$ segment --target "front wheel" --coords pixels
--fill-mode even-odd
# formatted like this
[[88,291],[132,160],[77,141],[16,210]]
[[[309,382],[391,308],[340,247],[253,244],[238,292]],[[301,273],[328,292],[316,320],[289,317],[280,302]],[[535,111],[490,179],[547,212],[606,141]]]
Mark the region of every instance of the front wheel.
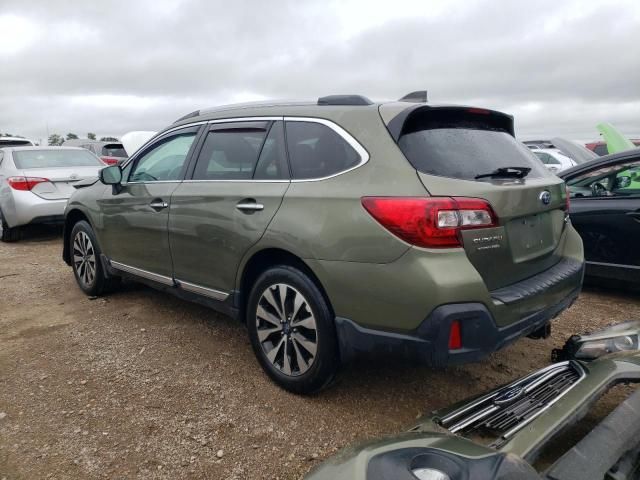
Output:
[[74,275],[79,286],[87,295],[94,296],[102,294],[114,285],[117,279],[109,276],[105,274],[100,258],[101,253],[92,228],[89,223],[83,220],[76,223],[73,228],[69,239],[72,265]]
[[335,377],[339,364],[339,359],[334,320],[327,302],[315,283],[301,271],[290,266],[283,265],[266,270],[257,280],[251,292],[247,308],[247,325],[251,342],[255,353],[265,372],[279,385],[289,391],[306,394],[316,392],[329,385]]

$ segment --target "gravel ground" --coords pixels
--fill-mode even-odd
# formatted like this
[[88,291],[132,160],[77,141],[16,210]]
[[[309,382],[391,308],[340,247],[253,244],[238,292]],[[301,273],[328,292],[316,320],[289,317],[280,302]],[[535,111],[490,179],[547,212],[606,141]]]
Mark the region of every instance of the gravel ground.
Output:
[[278,388],[267,379],[254,358],[244,328],[225,316],[133,283],[126,283],[122,290],[107,297],[90,300],[76,286],[71,270],[62,262],[60,232],[48,230],[31,233],[19,244],[0,244],[0,480],[47,478],[196,478],[227,479],[263,478],[300,479],[309,469],[339,449],[356,441],[401,431],[421,414],[504,383],[549,363],[551,347],[559,347],[570,334],[640,315],[640,299],[635,295],[587,289],[574,306],[555,321],[552,337],[546,340],[525,339],[478,364],[439,370],[386,361],[357,363],[347,368],[333,387],[313,397],[294,396]]

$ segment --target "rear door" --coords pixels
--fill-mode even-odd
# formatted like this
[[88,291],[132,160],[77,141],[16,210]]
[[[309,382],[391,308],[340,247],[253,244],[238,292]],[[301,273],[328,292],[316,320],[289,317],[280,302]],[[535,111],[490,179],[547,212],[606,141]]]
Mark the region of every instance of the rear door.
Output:
[[589,269],[588,273],[636,280],[640,279],[640,250],[637,239],[640,238],[640,157],[594,168],[569,179],[568,183],[571,194],[571,216],[573,224],[583,238],[586,259]]
[[123,171],[123,183],[120,189],[105,189],[103,196],[98,202],[102,221],[97,227],[102,248],[112,261],[115,267],[127,271],[164,283],[172,284],[172,263],[167,226],[171,195],[183,179],[187,168],[188,160],[194,149],[196,136],[200,127],[187,127],[163,135],[138,154]]
[[[517,282],[548,269],[561,259],[556,251],[561,242],[566,223],[566,195],[564,182],[549,172],[535,155],[513,137],[512,119],[502,113],[478,109],[453,107],[439,108],[422,107],[406,119],[398,140],[399,147],[418,172],[419,176],[429,193],[434,196],[456,196],[480,198],[489,201],[498,218],[499,226],[495,228],[468,230],[462,232],[463,243],[468,257],[491,290]],[[523,178],[496,176],[482,176],[506,167],[513,167],[531,169]]]
[[175,277],[184,288],[222,301],[233,288],[239,263],[246,251],[261,238],[271,220],[280,206],[283,196],[289,185],[289,171],[284,145],[283,121],[265,120],[261,121],[218,123],[210,125],[198,156],[191,166],[188,178],[173,193],[169,221],[170,244],[173,253]]

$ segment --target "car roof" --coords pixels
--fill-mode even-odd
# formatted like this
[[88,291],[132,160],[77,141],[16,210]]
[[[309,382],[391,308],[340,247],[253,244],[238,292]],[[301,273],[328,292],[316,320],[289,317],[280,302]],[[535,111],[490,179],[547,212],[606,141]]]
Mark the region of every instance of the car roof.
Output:
[[[367,98],[360,95],[334,95],[326,97],[320,97],[317,101],[303,100],[272,100],[223,105],[194,111],[176,120],[173,124],[158,132],[154,138],[163,134],[167,131],[183,126],[220,119],[263,117],[302,116],[330,119],[338,118],[346,112],[356,112],[373,111],[380,115],[385,124],[390,128],[393,119],[400,118],[404,119],[413,112],[419,109],[442,109],[446,108],[477,109],[473,106],[448,104],[435,104],[426,102],[426,92],[414,92],[414,94],[425,94],[423,99],[418,96],[410,98],[411,94],[398,101],[373,102]],[[507,117],[511,123],[510,128],[513,136],[513,117],[503,112],[482,108],[480,110]],[[403,122],[397,122],[400,126]]]
[[6,140],[13,141],[26,141],[33,142],[30,139],[21,137],[5,136],[0,136],[0,141]]
[[640,148],[636,148],[621,152],[607,155],[589,161],[563,171],[558,175],[564,179],[589,170],[603,166],[637,158],[640,158]]

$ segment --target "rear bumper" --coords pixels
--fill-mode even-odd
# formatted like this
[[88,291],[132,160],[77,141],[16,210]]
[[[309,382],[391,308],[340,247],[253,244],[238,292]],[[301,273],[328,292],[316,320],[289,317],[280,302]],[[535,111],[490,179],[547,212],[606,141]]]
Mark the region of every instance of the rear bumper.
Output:
[[64,211],[67,205],[68,199],[53,200],[46,200],[28,191],[14,191],[12,194],[12,201],[3,204],[3,214],[9,227],[13,227],[35,223],[55,223],[62,222],[64,218]]
[[[543,327],[573,303],[580,293],[584,267],[580,267],[562,279],[562,283],[577,285],[558,302],[525,316],[517,321],[505,326],[498,325],[485,305],[481,303],[464,303],[443,305],[438,307],[411,333],[397,333],[365,328],[348,319],[336,317],[336,325],[342,361],[348,361],[357,356],[368,354],[402,357],[409,360],[437,367],[476,361]],[[463,349],[449,350],[448,343],[451,325],[456,319],[460,322]],[[526,292],[521,292],[522,296],[527,297]]]

